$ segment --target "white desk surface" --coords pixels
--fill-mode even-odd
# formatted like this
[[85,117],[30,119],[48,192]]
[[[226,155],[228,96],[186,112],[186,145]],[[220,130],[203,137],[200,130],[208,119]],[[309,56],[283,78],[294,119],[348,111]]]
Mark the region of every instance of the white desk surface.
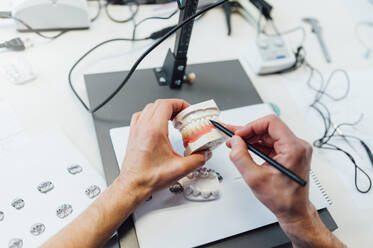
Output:
[[[103,12],[99,19],[93,23],[90,30],[70,32],[51,42],[38,37],[34,34],[20,34],[15,31],[13,22],[8,20],[0,20],[0,42],[17,36],[30,38],[35,45],[32,49],[19,53],[0,50],[0,64],[17,56],[28,59],[39,76],[34,82],[19,86],[13,85],[0,78],[0,98],[11,104],[28,132],[35,135],[50,127],[60,127],[99,172],[103,175],[103,171],[92,118],[80,105],[73,95],[68,85],[67,78],[68,71],[75,61],[86,51],[101,41],[117,37],[130,37],[132,30],[132,23],[118,24],[111,22]],[[313,0],[284,0],[280,1],[270,1],[274,6],[274,18],[280,31],[304,24],[300,20],[307,15],[319,18],[324,31],[324,38],[328,46],[333,61],[330,65],[325,62],[316,39],[310,32],[310,27],[306,25],[307,35],[306,47],[309,61],[322,70],[329,72],[337,68],[343,68],[349,71],[372,70],[373,59],[362,59],[363,49],[356,39],[353,26],[359,21],[373,19],[373,7],[365,0]],[[232,16],[233,33],[231,37],[226,36],[226,25],[223,11],[219,9],[212,11],[195,24],[189,52],[189,63],[239,58],[246,52],[245,47],[248,40],[255,38],[256,31],[238,16]],[[336,176],[332,181],[328,175],[333,175],[333,171],[319,159],[315,150],[313,163],[313,167],[334,203],[329,210],[339,226],[335,234],[350,247],[369,247],[373,242],[373,211],[359,211],[340,187],[342,184]],[[82,74],[122,70],[129,68],[134,61],[152,41],[134,43],[120,42],[109,44],[88,57],[76,71],[73,78],[76,86],[82,95],[86,97]],[[278,76],[258,77],[251,73],[250,77],[264,100],[276,103],[280,108],[282,117],[296,134],[309,141],[314,139],[305,127],[304,120],[299,120],[296,108],[288,96],[288,92]],[[144,60],[140,67],[154,67],[162,64],[168,47],[172,47],[174,38],[171,38]],[[176,16],[169,21],[149,21],[138,28],[137,36],[141,37],[170,24],[178,22]],[[154,14],[154,6],[141,7],[137,20]],[[112,10],[119,15],[128,12],[127,7],[117,7]],[[0,10],[9,10],[9,0],[0,2]],[[97,9],[94,1],[91,5],[93,15]],[[172,11],[175,7],[169,7],[165,13]],[[294,42],[298,38],[294,34]]]

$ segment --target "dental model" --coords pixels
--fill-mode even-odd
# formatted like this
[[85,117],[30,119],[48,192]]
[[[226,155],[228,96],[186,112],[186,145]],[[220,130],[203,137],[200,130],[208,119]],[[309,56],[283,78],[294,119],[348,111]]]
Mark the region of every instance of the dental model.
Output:
[[[186,156],[196,152],[203,151],[212,150],[221,144],[226,141],[226,136],[220,133],[210,122],[210,120],[218,121],[218,119],[220,112],[216,104],[212,99],[189,107],[184,110],[177,115],[174,120],[174,127],[181,132],[185,149],[184,154]],[[180,180],[169,188],[170,191],[174,193],[179,193],[183,192],[185,199],[192,201],[209,201],[219,199],[219,185],[222,178],[220,174],[211,169],[201,168],[196,170]]]
[[200,168],[180,180],[169,188],[172,193],[179,193],[183,192],[186,199],[192,201],[207,201],[216,200],[219,196],[219,184],[222,179],[219,173],[218,173],[213,170],[204,168]]
[[219,109],[214,100],[211,100],[190,106],[181,112],[175,117],[174,122],[174,127],[181,132],[185,149],[184,155],[187,156],[195,152],[214,149],[226,140],[226,136],[221,133],[210,122],[210,120],[218,121],[218,118],[220,113]]

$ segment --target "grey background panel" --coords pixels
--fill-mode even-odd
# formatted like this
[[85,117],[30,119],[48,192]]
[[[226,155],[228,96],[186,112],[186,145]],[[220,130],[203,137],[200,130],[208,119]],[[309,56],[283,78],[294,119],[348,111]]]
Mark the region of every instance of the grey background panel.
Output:
[[[170,89],[166,86],[159,86],[153,73],[152,69],[137,70],[129,81],[112,101],[95,113],[93,117],[99,146],[106,179],[108,184],[112,183],[119,173],[118,165],[111,141],[110,134],[110,129],[129,125],[132,114],[143,109],[146,104],[160,98],[183,98],[191,104],[214,98],[221,110],[262,103],[261,99],[253,85],[238,60],[209,63],[188,65],[188,71],[196,74],[196,79],[193,85],[185,84],[181,90]],[[277,223],[260,229],[242,234],[206,245],[203,247],[241,247],[250,243],[250,247],[272,247],[281,245],[289,241]],[[85,78],[89,101],[91,106],[96,106],[100,103],[121,83],[127,72],[126,71],[85,75]],[[137,248],[138,244],[132,218],[129,218],[118,231],[121,247],[130,248]],[[325,208],[327,215],[322,218],[333,231],[337,227]],[[112,240],[106,247],[113,247],[116,242]]]

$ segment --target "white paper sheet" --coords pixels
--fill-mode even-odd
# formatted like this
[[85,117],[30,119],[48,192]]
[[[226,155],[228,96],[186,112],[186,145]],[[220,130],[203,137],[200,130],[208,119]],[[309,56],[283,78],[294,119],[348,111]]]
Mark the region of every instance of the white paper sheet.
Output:
[[[70,222],[92,203],[94,199],[89,199],[85,194],[85,189],[92,185],[96,185],[100,187],[102,192],[107,186],[103,178],[90,166],[88,162],[63,134],[57,130],[50,130],[32,141],[12,152],[0,157],[0,211],[4,212],[5,216],[4,220],[0,222],[0,247],[8,247],[9,240],[13,238],[19,238],[23,240],[23,247],[38,247],[50,237],[61,229]],[[63,219],[56,217],[56,210],[60,205],[65,203],[71,204],[73,209],[72,214]],[[45,194],[40,193],[36,188],[40,183],[49,180],[54,184],[54,189]],[[33,236],[30,232],[30,227],[36,223],[43,223],[46,227],[46,231],[39,236]],[[79,164],[84,168],[81,173],[74,175],[68,174],[67,167],[73,164]],[[24,208],[17,210],[11,206],[11,201],[16,198],[22,198],[25,202]]]
[[[215,241],[276,222],[275,216],[263,205],[257,200],[236,169],[229,159],[229,149],[223,144],[214,151],[212,159],[206,164],[206,168],[211,168],[219,172],[224,178],[220,190],[221,194],[219,200],[208,202],[192,202],[185,200],[182,194],[174,195],[166,189],[153,195],[153,199],[143,204],[134,214],[136,231],[141,248],[160,247],[165,248],[170,247],[193,247]],[[235,125],[242,125],[274,112],[268,104],[260,104],[221,112],[220,117],[221,121]],[[111,137],[119,165],[123,161],[130,127],[111,129]],[[169,136],[175,151],[182,154],[184,149],[180,135],[170,124],[169,131]],[[311,180],[311,191],[310,198],[318,209],[326,207],[327,203]]]
[[4,101],[0,100],[0,156],[1,156],[10,151],[16,148],[20,145],[24,143],[29,141],[29,137],[28,137],[20,123],[16,117],[13,110],[11,106]]
[[[327,98],[322,99],[331,112],[332,120],[336,125],[343,122],[348,122],[352,123],[358,120],[362,113],[364,116],[361,122],[356,127],[350,127],[346,126],[341,128],[344,134],[354,135],[364,140],[370,147],[373,152],[373,117],[372,112],[373,72],[349,72],[351,83],[350,91],[347,98],[339,102],[332,101]],[[309,74],[303,72],[304,76],[298,75],[283,77],[283,81],[297,105],[299,111],[308,122],[315,139],[321,137],[324,129],[322,120],[315,110],[309,107],[313,100],[315,95],[314,91],[310,90],[305,83]],[[340,152],[325,150],[319,150],[326,162],[334,168],[343,182],[344,189],[348,191],[355,205],[361,209],[373,209],[373,190],[365,194],[360,193],[356,190],[354,182],[354,167],[349,158]],[[373,167],[365,151],[359,142],[354,140],[349,140],[354,149],[352,149],[343,139],[334,139],[333,143],[351,153],[354,157],[357,163],[370,177],[373,181]],[[327,92],[337,96],[342,94],[346,88],[345,79],[339,75],[331,83]],[[361,173],[358,173],[358,181],[361,188],[365,189],[369,186],[367,178]],[[320,79],[316,76],[312,82],[314,85],[318,85]],[[323,76],[328,77],[327,72]]]

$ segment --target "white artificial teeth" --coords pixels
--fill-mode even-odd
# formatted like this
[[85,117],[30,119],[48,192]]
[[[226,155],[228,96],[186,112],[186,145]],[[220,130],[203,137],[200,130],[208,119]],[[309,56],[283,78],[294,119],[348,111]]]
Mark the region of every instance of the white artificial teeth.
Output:
[[184,194],[188,196],[189,195],[193,193],[193,191],[189,186],[184,190]]
[[213,200],[218,199],[219,195],[219,188],[220,183],[218,179],[217,175],[214,170],[203,167],[203,168],[198,169],[191,173],[187,176],[181,179],[177,183],[185,190],[181,191],[176,191],[170,188],[171,193],[183,193],[186,199],[192,201],[209,201]]
[[188,180],[189,179],[193,179],[194,177],[194,173],[193,172],[187,175]]
[[[211,124],[210,119],[218,121],[218,117],[220,112],[216,104],[213,100],[211,100],[190,106],[179,113],[174,119],[174,127],[178,129],[182,134],[184,141],[185,146],[185,150],[184,154],[189,155],[195,152],[206,150],[212,150],[222,143],[224,143],[226,139],[225,135],[213,128],[210,130],[205,128]],[[187,142],[191,140],[194,142]],[[194,135],[196,137],[190,137]]]
[[213,191],[211,192],[212,196],[216,196],[215,197],[219,196],[219,191]]
[[202,192],[202,197],[206,199],[210,197],[211,193],[212,192]]
[[190,184],[190,188],[192,191],[193,196],[196,196],[200,195],[200,191],[195,188],[191,185]]

